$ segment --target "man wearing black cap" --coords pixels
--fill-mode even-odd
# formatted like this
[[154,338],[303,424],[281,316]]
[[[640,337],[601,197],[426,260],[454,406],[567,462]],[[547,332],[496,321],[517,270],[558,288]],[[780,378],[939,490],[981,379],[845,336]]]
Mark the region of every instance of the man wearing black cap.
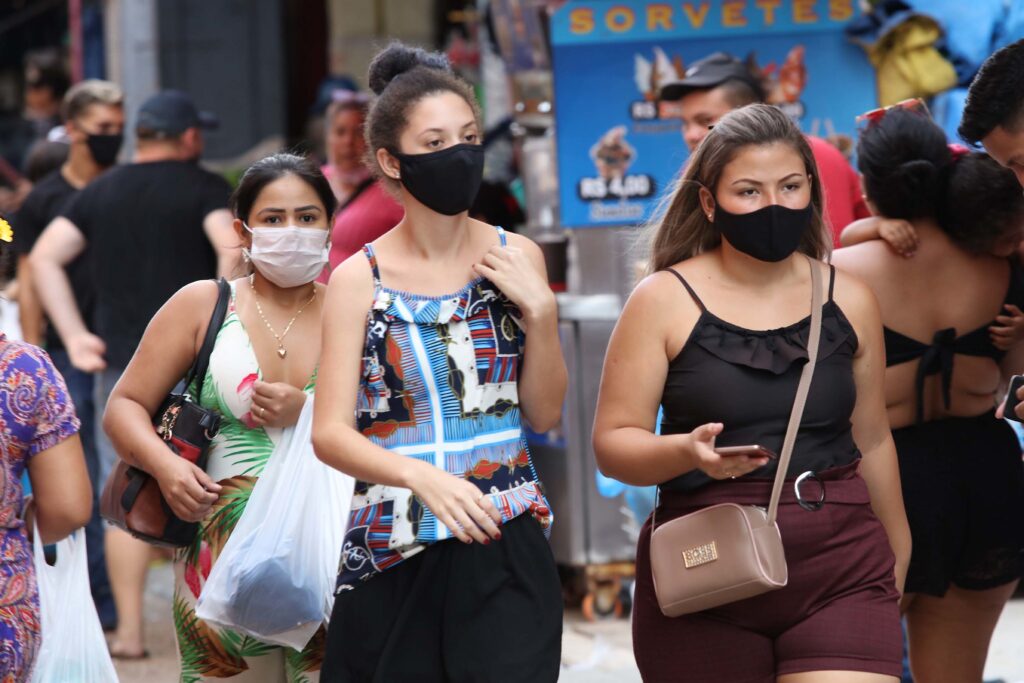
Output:
[[[202,128],[212,127],[213,118],[199,112],[186,94],[169,90],[150,97],[140,108],[136,125],[137,144],[134,162],[112,169],[77,194],[43,232],[30,254],[33,276],[44,307],[64,343],[73,365],[81,371],[96,373],[95,404],[98,415],[132,356],[150,319],[172,294],[190,282],[231,273],[238,255],[228,203],[231,188],[223,178],[206,171],[195,163],[202,151]],[[117,529],[108,529],[106,536],[108,567],[118,613],[118,626],[111,652],[116,656],[130,658],[144,656],[142,633],[142,598],[150,548]],[[77,306],[64,267],[89,247],[95,296],[93,319],[86,322]],[[102,429],[97,429],[96,445],[101,467],[97,484],[102,487],[118,456]]]
[[[681,80],[667,82],[661,87],[660,100],[677,102],[677,110],[683,125],[683,138],[692,153],[717,121],[731,110],[750,104],[764,102],[765,94],[762,84],[746,65],[732,56],[722,52],[716,52],[692,64]],[[840,151],[824,140],[813,136],[805,136],[815,157],[826,200],[826,220],[832,229],[835,245],[838,246],[838,236],[845,226],[857,219],[871,216],[863,199],[858,176]]]

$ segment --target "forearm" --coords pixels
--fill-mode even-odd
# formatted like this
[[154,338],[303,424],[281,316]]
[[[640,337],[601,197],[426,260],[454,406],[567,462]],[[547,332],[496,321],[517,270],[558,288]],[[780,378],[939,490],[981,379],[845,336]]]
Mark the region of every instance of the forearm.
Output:
[[844,247],[862,243],[880,238],[879,228],[880,218],[873,216],[872,217],[861,219],[849,224],[842,232],[840,238],[840,244]]
[[525,419],[536,432],[544,432],[556,426],[560,421],[568,380],[568,376],[558,336],[557,316],[552,315],[545,319],[528,322],[522,373],[519,382],[519,396],[521,409]]
[[32,258],[31,263],[32,279],[43,307],[51,322],[63,341],[88,331],[77,305],[69,279],[63,267],[59,264],[50,260]]
[[912,540],[903,502],[901,483],[895,448],[891,435],[887,434],[877,445],[862,453],[860,471],[869,489],[872,509],[884,527],[896,560],[896,572],[898,587],[902,590],[911,552]]
[[237,275],[239,271],[239,252],[237,249],[217,248],[217,276],[227,279],[231,279]]
[[127,463],[155,476],[167,459],[177,457],[153,428],[151,418],[146,409],[136,401],[115,394],[110,399],[103,417],[102,425],[119,456]]
[[30,264],[27,256],[19,256],[17,269],[19,321],[24,341],[39,346],[43,344],[44,316],[32,277]]
[[410,488],[410,480],[417,467],[432,466],[414,458],[396,453],[375,444],[351,426],[335,423],[318,428],[314,419],[313,445],[316,455],[322,462],[359,480],[387,486]]
[[696,469],[696,459],[693,452],[690,434],[656,435],[645,429],[633,427],[623,427],[604,430],[594,430],[593,446],[600,469],[605,475],[627,484],[638,486],[648,486],[662,483]]

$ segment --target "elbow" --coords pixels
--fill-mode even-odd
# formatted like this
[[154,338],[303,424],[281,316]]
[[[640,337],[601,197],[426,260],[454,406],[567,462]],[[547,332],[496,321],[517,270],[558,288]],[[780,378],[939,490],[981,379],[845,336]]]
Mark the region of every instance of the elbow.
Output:
[[625,483],[629,483],[622,475],[617,466],[616,458],[611,453],[606,443],[606,440],[601,432],[595,430],[592,437],[592,446],[598,470],[605,476]]
[[115,393],[111,395],[105,408],[101,420],[101,424],[103,431],[111,441],[111,443],[116,445],[117,441],[119,421],[117,418],[118,408],[118,399],[115,388]]
[[42,541],[46,544],[55,543],[65,538],[76,530],[83,527],[89,522],[92,512],[92,493],[91,486],[86,480],[78,495],[71,497],[60,502],[59,506],[53,506],[41,501],[36,502],[36,519]]
[[331,457],[332,454],[336,454],[337,450],[333,445],[333,441],[329,427],[322,425],[318,426],[314,420],[311,438],[312,446],[317,459],[330,466],[337,468],[336,457]]
[[561,422],[561,410],[559,405],[557,409],[547,410],[543,411],[540,415],[535,415],[531,414],[527,419],[528,424],[533,431],[540,434],[547,432],[558,426]]

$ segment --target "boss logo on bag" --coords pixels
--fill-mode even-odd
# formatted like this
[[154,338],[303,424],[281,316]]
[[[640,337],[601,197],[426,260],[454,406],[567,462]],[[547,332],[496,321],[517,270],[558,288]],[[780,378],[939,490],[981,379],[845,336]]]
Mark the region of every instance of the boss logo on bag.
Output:
[[716,542],[713,541],[687,550],[682,551],[685,569],[689,569],[710,563],[717,560],[718,556]]

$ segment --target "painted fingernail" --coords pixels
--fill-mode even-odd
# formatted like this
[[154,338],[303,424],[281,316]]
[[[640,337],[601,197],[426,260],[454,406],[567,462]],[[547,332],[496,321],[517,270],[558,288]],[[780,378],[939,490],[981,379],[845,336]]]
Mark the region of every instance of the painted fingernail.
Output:
[[501,532],[499,530],[495,536],[495,540],[501,540],[502,536]]
[[486,538],[483,540],[483,544],[485,545],[489,545],[490,543],[490,539]]

